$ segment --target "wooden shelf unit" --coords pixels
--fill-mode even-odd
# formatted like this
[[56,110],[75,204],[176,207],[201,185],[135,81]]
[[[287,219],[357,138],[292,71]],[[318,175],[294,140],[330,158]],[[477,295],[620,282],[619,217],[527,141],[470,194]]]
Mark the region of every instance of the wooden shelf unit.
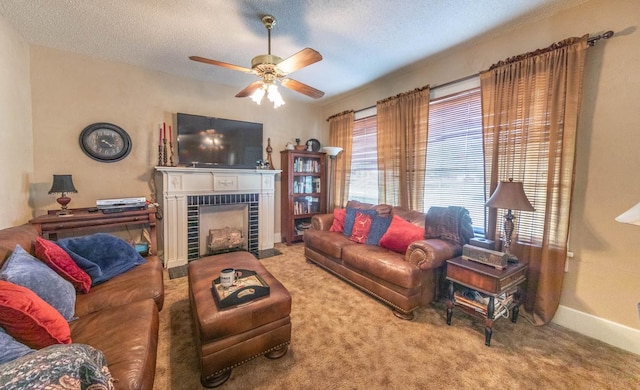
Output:
[[313,215],[326,212],[326,154],[322,152],[314,152],[290,150],[283,150],[281,154],[282,179],[281,184],[281,221],[282,241],[289,245],[302,240],[304,230],[310,226],[310,222]]

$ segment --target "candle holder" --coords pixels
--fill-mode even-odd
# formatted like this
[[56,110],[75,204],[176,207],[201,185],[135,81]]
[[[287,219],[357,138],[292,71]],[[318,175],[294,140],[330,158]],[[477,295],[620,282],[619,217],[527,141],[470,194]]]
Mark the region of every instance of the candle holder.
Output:
[[163,140],[163,166],[167,166],[167,140],[165,137]]
[[158,145],[158,166],[162,166],[163,164],[163,149],[162,145]]
[[172,166],[173,167],[177,165],[174,162],[174,155],[173,142],[170,141],[169,144],[170,156],[169,158],[170,162],[170,166]]

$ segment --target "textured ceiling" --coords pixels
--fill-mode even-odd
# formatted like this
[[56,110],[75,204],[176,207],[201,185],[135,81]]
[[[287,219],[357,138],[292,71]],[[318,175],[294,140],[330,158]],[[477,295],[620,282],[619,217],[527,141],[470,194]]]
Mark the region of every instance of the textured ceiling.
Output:
[[[272,54],[285,58],[306,47],[314,48],[322,54],[324,60],[292,73],[292,78],[324,91],[326,99],[366,84],[371,81],[496,28],[509,27],[547,16],[588,0],[282,0],[0,0],[0,13],[21,35],[27,42],[180,75],[231,86],[240,90],[257,79],[252,75],[191,61],[188,56],[195,55],[247,67],[255,55],[267,53],[267,32],[261,21],[261,15],[270,14],[276,17],[277,23],[272,32]],[[314,101],[305,96],[287,90],[283,97]]]

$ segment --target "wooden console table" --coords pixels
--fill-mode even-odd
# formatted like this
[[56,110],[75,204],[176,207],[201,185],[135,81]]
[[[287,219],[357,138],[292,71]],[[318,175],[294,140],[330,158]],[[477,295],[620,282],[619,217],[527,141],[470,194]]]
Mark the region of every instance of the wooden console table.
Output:
[[[521,291],[520,287],[526,280],[527,265],[522,263],[516,264],[510,264],[504,269],[500,270],[491,266],[456,257],[447,261],[447,274],[446,279],[450,282],[449,287],[447,305],[447,324],[451,326],[451,322],[454,306],[468,314],[484,320],[485,330],[485,345],[489,347],[492,335],[492,328],[494,321],[504,314],[511,312],[511,321],[515,323],[518,317]],[[487,303],[482,303],[458,294],[458,288],[465,288],[479,294]]]
[[149,255],[157,255],[156,219],[155,214],[156,211],[154,206],[144,210],[126,211],[114,213],[104,213],[100,211],[88,211],[96,208],[83,208],[71,210],[72,214],[63,216],[59,216],[56,214],[58,210],[51,210],[46,214],[30,220],[29,223],[35,226],[41,236],[46,237],[53,240],[57,239],[57,234],[61,232],[70,232],[89,229],[96,230],[103,228],[131,225],[148,225],[150,234]]

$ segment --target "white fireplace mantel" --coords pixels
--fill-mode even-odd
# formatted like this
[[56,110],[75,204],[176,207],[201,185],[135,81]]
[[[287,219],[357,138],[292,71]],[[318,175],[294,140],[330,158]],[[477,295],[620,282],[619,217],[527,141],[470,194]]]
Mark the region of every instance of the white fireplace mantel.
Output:
[[259,250],[274,248],[275,213],[274,198],[275,177],[281,170],[205,168],[171,167],[157,166],[156,170],[161,176],[161,189],[158,185],[158,200],[162,206],[163,216],[160,241],[165,268],[170,268],[187,264],[188,260],[187,251],[187,197],[201,195],[217,195],[259,193]]

